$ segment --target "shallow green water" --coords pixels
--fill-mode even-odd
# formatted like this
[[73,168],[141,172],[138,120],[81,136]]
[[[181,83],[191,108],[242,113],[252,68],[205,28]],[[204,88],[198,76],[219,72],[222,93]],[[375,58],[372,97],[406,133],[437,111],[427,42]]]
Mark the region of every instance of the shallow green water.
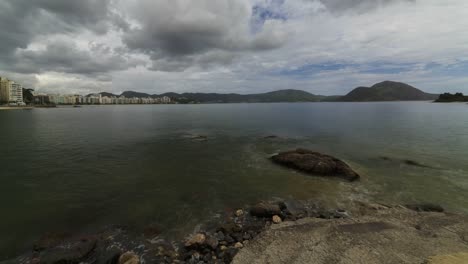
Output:
[[[468,212],[468,104],[436,104],[425,102],[394,102],[390,103],[332,103],[177,105],[93,106],[78,108],[39,109],[20,111],[0,111],[0,206],[2,214],[0,218],[0,260],[29,248],[33,240],[46,232],[69,230],[76,232],[90,230],[110,224],[123,224],[139,229],[151,223],[160,224],[169,235],[182,234],[218,212],[271,197],[292,197],[300,199],[317,199],[339,204],[352,199],[365,199],[399,203],[421,201],[438,203],[452,210]],[[303,175],[271,164],[267,158],[273,153],[297,147],[305,147],[333,155],[345,160],[363,176],[362,182],[352,184]],[[422,168],[403,164],[407,158],[436,168]],[[203,142],[192,140],[190,135],[207,135],[208,141]],[[262,139],[268,135],[276,135],[282,138],[272,140]],[[383,160],[380,156],[390,157],[391,161]]]

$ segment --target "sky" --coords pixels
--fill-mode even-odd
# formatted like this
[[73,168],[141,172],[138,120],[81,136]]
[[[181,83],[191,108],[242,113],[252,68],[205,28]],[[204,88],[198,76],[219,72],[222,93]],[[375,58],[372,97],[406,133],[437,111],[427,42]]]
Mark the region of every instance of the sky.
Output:
[[128,90],[158,94],[169,92],[257,93],[282,89],[301,89],[315,94],[330,95],[345,94],[357,86],[368,86],[386,80],[406,82],[427,92],[468,92],[468,1],[464,0],[150,0],[86,0],[74,1],[52,0],[0,0],[0,75],[16,81],[39,92],[74,94],[85,94],[103,91],[118,93]]

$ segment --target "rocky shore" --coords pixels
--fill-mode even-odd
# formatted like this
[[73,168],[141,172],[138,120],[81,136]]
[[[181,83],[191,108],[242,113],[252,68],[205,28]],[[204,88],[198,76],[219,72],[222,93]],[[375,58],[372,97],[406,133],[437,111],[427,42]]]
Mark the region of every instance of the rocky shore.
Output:
[[102,264],[177,263],[197,264],[208,263],[308,263],[312,260],[316,263],[447,263],[430,261],[448,254],[468,253],[468,216],[446,213],[439,205],[420,205],[394,206],[356,202],[350,209],[327,209],[312,202],[289,200],[266,201],[251,206],[237,209],[231,214],[226,216],[226,220],[191,234],[181,241],[169,241],[157,236],[151,238],[151,232],[141,235],[133,234],[124,228],[112,228],[97,234],[89,234],[65,238],[55,235],[46,236],[36,243],[32,251],[12,260],[0,262],[2,264],[18,263],[31,264],[91,263]]
[[[215,223],[207,223],[181,240],[173,241],[161,236],[157,226],[148,226],[141,235],[124,227],[109,227],[99,232],[78,235],[48,234],[39,239],[30,251],[14,259],[0,262],[0,264],[20,263],[26,264],[115,264],[178,263],[192,264],[263,263],[339,263],[343,264],[364,263],[419,263],[437,264],[448,263],[468,263],[468,216],[444,212],[441,206],[430,204],[390,205],[362,202],[351,202],[344,208],[328,208],[314,201],[301,201],[290,199],[277,199],[270,201],[262,201],[250,206],[245,206],[232,210]],[[334,157],[304,149],[282,152],[271,157],[272,161],[278,164],[314,175],[340,177],[349,181],[356,181],[360,176],[345,163]],[[203,135],[189,138],[199,140],[207,140]],[[412,161],[411,165],[420,165]]]

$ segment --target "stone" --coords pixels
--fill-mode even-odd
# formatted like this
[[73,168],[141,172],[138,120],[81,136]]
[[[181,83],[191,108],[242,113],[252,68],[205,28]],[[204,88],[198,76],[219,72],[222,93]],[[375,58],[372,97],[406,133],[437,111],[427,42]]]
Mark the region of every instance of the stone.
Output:
[[296,220],[303,217],[307,216],[307,211],[305,206],[302,202],[295,200],[285,200],[280,203],[281,209],[284,211],[287,218],[292,220]]
[[140,260],[138,256],[133,252],[131,252],[129,251],[122,254],[119,258],[119,264],[139,264],[140,262]]
[[230,244],[235,242],[234,238],[233,238],[229,235],[228,234],[225,238],[225,241]]
[[243,244],[239,242],[237,242],[236,244],[235,242],[234,248],[235,248],[239,249],[243,247]]
[[282,222],[282,220],[278,215],[274,215],[272,218],[273,223],[278,224]]
[[185,247],[189,247],[187,248],[199,246],[204,244],[206,240],[206,235],[202,233],[197,233],[188,239],[185,243]]
[[222,232],[226,235],[233,233],[242,231],[242,227],[241,227],[237,224],[233,222],[227,222],[229,223],[225,223],[219,227],[217,231],[221,231]]
[[223,245],[220,247],[221,252],[222,251],[224,251],[228,249],[227,246]]
[[120,250],[116,248],[112,248],[112,249],[107,250],[99,254],[96,260],[96,264],[117,264],[121,255],[121,251]]
[[58,246],[49,250],[44,251],[40,255],[41,263],[45,264],[68,263],[78,263],[84,260],[91,255],[94,250],[96,246],[96,239],[91,239],[89,240],[83,240],[64,246]]
[[237,211],[236,209],[235,215],[238,217],[240,217],[244,215],[244,211],[242,209],[238,209]]
[[279,205],[275,203],[269,203],[261,202],[250,208],[250,214],[253,216],[260,217],[264,217],[268,218],[273,216],[274,215],[278,215],[282,213]]
[[207,236],[205,241],[206,245],[207,245],[213,249],[216,249],[218,247],[219,243],[218,239],[216,237],[212,236]]
[[444,212],[444,208],[439,205],[427,203],[423,203],[425,204],[412,204],[406,205],[406,207],[412,210],[420,212]]
[[354,171],[344,162],[334,157],[305,149],[298,149],[290,151],[282,152],[271,157],[272,161],[283,166],[305,172],[309,174],[324,176],[329,176],[338,177],[350,181],[354,181],[359,179],[360,175]]
[[218,231],[215,235],[219,242],[220,241],[225,240],[225,236],[223,232],[222,231]]

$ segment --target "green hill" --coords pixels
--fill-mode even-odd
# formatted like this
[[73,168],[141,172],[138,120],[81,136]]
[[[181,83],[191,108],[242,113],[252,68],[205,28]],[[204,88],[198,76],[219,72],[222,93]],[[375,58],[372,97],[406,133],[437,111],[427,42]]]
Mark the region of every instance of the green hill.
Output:
[[388,81],[384,81],[376,84],[371,87],[360,87],[356,88],[346,95],[340,98],[339,97],[339,101],[358,102],[367,101],[405,101],[432,100],[436,99],[438,95],[426,93],[414,87],[404,83]]

